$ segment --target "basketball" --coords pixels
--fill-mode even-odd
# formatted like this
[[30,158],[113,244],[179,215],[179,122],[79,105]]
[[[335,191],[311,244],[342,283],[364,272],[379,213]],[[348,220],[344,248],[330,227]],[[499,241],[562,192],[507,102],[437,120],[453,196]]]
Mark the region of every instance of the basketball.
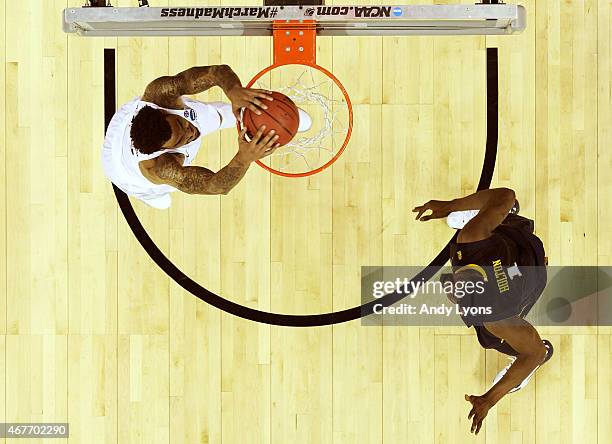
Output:
[[278,142],[281,146],[286,144],[292,140],[298,130],[299,124],[299,116],[298,109],[294,102],[284,94],[277,92],[272,92],[273,101],[264,101],[268,109],[260,109],[263,114],[259,115],[247,108],[244,110],[243,119],[243,123],[247,130],[247,135],[250,140],[257,132],[258,128],[265,124],[266,128],[265,133],[274,130],[279,137]]

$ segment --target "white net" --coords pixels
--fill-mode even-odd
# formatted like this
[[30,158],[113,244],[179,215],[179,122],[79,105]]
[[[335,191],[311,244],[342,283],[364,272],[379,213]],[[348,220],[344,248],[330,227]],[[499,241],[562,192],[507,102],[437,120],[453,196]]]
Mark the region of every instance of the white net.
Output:
[[315,68],[304,65],[285,65],[273,69],[258,79],[252,87],[277,91],[289,96],[298,107],[307,113],[312,121],[311,127],[299,132],[289,143],[279,148],[270,156],[262,159],[262,163],[274,170],[288,174],[300,175],[315,171],[331,162],[342,147],[348,134],[350,120],[349,107],[340,87],[325,73]]

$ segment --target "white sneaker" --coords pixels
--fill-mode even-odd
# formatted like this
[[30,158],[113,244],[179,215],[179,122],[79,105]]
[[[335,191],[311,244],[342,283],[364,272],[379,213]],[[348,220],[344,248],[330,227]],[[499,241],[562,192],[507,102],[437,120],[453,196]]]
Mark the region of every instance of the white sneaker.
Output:
[[312,124],[312,120],[308,113],[303,110],[300,108],[298,108],[299,117],[299,121],[298,132],[303,132],[307,131],[311,128]]
[[[537,369],[551,358],[553,354],[554,350],[551,343],[547,340],[542,340],[547,350],[546,356],[543,362],[534,369],[520,384],[509,391],[508,393],[512,393],[517,391],[523,388],[527,385]],[[515,361],[517,357],[511,356],[509,357],[510,363],[497,374],[493,381],[493,386],[499,382],[506,373]]]
[[[456,229],[463,229],[465,225],[479,213],[479,210],[466,210],[462,211],[451,212],[447,217],[447,223],[451,228]],[[518,200],[515,200],[515,203],[509,212],[509,214],[518,214],[520,209]]]
[[479,210],[466,210],[464,211],[459,211],[451,212],[447,217],[447,223],[451,228],[458,229],[463,229],[466,224],[479,213]]

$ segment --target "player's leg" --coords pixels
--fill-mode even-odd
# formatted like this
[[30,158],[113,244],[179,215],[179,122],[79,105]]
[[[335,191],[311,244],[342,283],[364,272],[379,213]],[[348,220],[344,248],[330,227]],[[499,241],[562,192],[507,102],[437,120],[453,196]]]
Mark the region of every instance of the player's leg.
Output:
[[[551,358],[554,352],[554,349],[551,343],[548,340],[544,339],[542,341],[547,351],[546,355],[542,363],[535,368],[521,383],[509,391],[509,393],[515,392],[523,388],[527,385],[537,369]],[[492,385],[495,385],[505,375],[516,359],[516,356],[509,356],[510,363],[503,369],[497,374],[493,381]]]

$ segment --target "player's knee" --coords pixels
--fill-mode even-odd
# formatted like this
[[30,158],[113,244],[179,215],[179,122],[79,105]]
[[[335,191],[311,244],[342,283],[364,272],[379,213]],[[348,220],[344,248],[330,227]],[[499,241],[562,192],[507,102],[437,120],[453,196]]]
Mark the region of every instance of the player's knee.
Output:
[[503,199],[514,204],[514,203],[516,199],[516,195],[515,191],[509,188],[501,187],[503,188],[499,188],[500,192],[501,194],[502,192]]
[[543,342],[540,342],[540,345],[536,348],[538,349],[534,350],[535,356],[534,356],[537,360],[537,362],[543,362],[546,356],[547,352],[546,346],[545,346]]

